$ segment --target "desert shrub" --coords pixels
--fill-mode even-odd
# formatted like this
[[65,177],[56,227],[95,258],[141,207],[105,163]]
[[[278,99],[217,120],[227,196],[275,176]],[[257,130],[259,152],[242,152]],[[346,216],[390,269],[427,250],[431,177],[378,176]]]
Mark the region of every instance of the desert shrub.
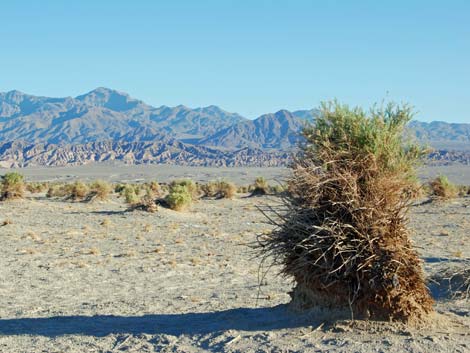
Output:
[[132,203],[130,208],[128,209],[131,210],[140,210],[152,213],[157,212],[158,208],[155,199],[154,193],[155,193],[152,189],[148,188],[143,196],[139,198],[137,202]]
[[63,197],[67,196],[70,192],[70,185],[66,184],[61,184],[53,183],[55,184],[50,184],[47,192],[46,193],[46,197],[50,198],[55,197]]
[[145,190],[145,186],[141,184],[135,184],[133,185],[134,191],[138,196],[142,194]]
[[461,185],[457,186],[458,191],[458,195],[459,197],[463,197],[469,195],[470,193],[470,187],[465,185]]
[[270,191],[275,194],[281,194],[287,191],[287,186],[283,184],[275,184],[277,185],[270,186]]
[[98,180],[91,183],[90,188],[89,194],[87,196],[88,200],[89,199],[107,200],[109,196],[112,191],[112,186],[107,182],[102,180]]
[[27,191],[33,194],[36,193],[40,193],[44,191],[48,188],[47,185],[47,183],[35,182],[29,182],[28,184],[27,182],[25,187]]
[[87,196],[89,192],[89,187],[84,183],[80,181],[73,182],[75,183],[65,185],[64,188],[64,192],[68,198],[66,199],[70,199],[74,201],[84,200]]
[[240,193],[241,194],[250,192],[249,187],[250,186],[242,185],[244,186],[239,186],[237,189],[237,193]]
[[0,200],[18,199],[24,197],[25,187],[24,178],[22,174],[15,172],[9,172],[1,177],[1,189]]
[[441,176],[436,177],[436,178],[430,182],[430,187],[432,192],[432,196],[436,197],[437,199],[444,200],[451,199],[457,197],[458,193],[458,189],[454,184],[450,182],[446,176]]
[[306,141],[293,164],[293,175],[289,182],[289,193],[286,197],[286,209],[272,210],[283,215],[275,222],[277,227],[269,234],[260,239],[261,251],[265,256],[270,255],[274,262],[282,267],[283,274],[292,278],[297,282],[292,295],[294,307],[305,308],[317,305],[348,307],[353,314],[376,319],[395,319],[407,322],[423,319],[432,309],[433,301],[426,286],[418,255],[413,249],[406,226],[409,198],[404,191],[409,185],[415,174],[415,166],[424,153],[418,146],[404,143],[402,130],[413,114],[407,106],[388,105],[384,108],[372,109],[369,114],[360,108],[351,108],[336,102],[322,105],[314,125],[305,128],[302,133]]
[[263,195],[265,195],[269,193],[269,187],[268,183],[264,177],[260,176],[261,177],[257,177],[250,191],[252,196]]
[[201,190],[203,194],[204,197],[216,197],[218,190],[218,182],[216,181],[211,181],[209,182],[201,185]]
[[161,183],[163,184],[160,184],[161,195],[163,195],[167,193],[168,193],[169,189],[169,185],[165,183]]
[[220,183],[219,181],[219,189],[220,197],[223,198],[228,198],[230,199],[234,197],[237,191],[237,189],[236,185],[230,182],[225,181],[221,181]]
[[130,205],[136,204],[139,200],[139,198],[136,192],[134,187],[131,185],[124,185],[126,186],[122,189],[121,193],[124,198],[126,203]]
[[160,185],[157,181],[151,181],[148,186],[149,190],[151,191],[154,196],[156,196],[160,195],[162,191]]
[[175,186],[181,186],[185,187],[191,196],[192,201],[196,201],[200,196],[201,192],[200,188],[195,182],[190,179],[180,179],[182,180],[178,180],[172,181],[169,185],[169,190],[170,194]]
[[222,198],[233,198],[237,192],[237,187],[233,183],[225,181],[211,181],[211,182],[201,185],[201,190],[205,197]]
[[165,200],[171,209],[179,211],[185,209],[191,205],[192,201],[192,196],[191,192],[186,185],[173,184],[175,185],[170,186],[169,193],[166,197]]
[[407,186],[404,187],[404,191],[405,195],[404,196],[409,198],[412,199],[418,199],[427,195],[428,193],[425,187],[424,186],[416,176],[409,178],[409,182]]
[[123,191],[126,185],[124,184],[119,183],[114,185],[114,192],[118,194],[121,194]]

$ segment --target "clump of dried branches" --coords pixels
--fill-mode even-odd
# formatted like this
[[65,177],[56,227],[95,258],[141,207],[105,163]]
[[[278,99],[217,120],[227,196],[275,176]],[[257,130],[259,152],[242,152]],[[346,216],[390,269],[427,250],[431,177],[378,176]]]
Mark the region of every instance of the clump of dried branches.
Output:
[[392,319],[404,321],[418,321],[432,311],[433,301],[426,286],[420,261],[409,240],[409,233],[406,227],[409,196],[405,191],[413,181],[415,165],[422,154],[421,149],[413,145],[404,146],[402,129],[411,118],[411,109],[388,104],[387,108],[373,109],[369,115],[359,108],[353,109],[334,102],[323,105],[314,126],[306,127],[303,132],[306,142],[293,165],[293,175],[289,183],[289,192],[286,211],[273,210],[279,217],[270,219],[277,227],[271,234],[260,239],[261,252],[282,266],[283,274],[292,277],[296,283],[292,296],[296,305],[305,309],[316,305],[339,306],[348,306],[355,315],[377,319]]

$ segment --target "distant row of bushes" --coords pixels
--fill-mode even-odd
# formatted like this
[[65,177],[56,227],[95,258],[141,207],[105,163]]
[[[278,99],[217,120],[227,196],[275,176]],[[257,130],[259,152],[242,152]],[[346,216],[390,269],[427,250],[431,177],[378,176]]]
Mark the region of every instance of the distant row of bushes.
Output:
[[0,188],[2,200],[23,198],[26,191],[33,193],[45,193],[47,198],[62,198],[66,200],[77,202],[88,202],[94,200],[106,200],[113,191],[127,203],[130,209],[141,209],[152,212],[156,211],[158,203],[174,210],[183,210],[187,208],[195,201],[202,198],[221,199],[231,199],[238,193],[250,193],[251,196],[271,194],[277,194],[285,191],[285,187],[281,185],[271,186],[264,177],[258,177],[252,185],[237,187],[234,183],[223,180],[211,181],[207,183],[196,183],[189,179],[177,180],[167,184],[155,181],[139,184],[111,184],[102,180],[98,180],[91,183],[85,183],[81,181],[76,181],[71,183],[25,182],[23,175],[16,172],[4,174]]
[[[105,181],[98,180],[88,184],[80,181],[69,183],[25,182],[24,176],[16,172],[10,172],[1,177],[0,194],[0,200],[5,200],[23,198],[26,191],[33,193],[39,193],[46,192],[46,196],[50,198],[61,198],[72,201],[78,201],[107,200],[110,194],[114,192],[124,199],[125,203],[131,207],[149,210],[156,210],[156,200],[174,210],[182,210],[188,208],[192,202],[202,198],[223,199],[231,199],[238,193],[245,194],[249,192],[251,196],[274,194],[282,194],[288,190],[284,184],[270,185],[264,177],[258,177],[253,184],[246,186],[237,186],[233,183],[222,180],[199,184],[189,179],[176,180],[168,184],[161,184],[156,181],[140,184],[117,184],[113,185]],[[470,195],[470,186],[452,184],[446,176],[439,176],[427,184],[420,184],[417,179],[412,189],[408,190],[412,198],[423,197],[427,195],[439,200],[445,200]]]

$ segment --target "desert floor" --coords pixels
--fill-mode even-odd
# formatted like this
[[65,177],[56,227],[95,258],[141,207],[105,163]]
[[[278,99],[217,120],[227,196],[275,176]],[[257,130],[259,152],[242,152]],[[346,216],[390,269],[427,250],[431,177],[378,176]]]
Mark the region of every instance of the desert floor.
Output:
[[444,204],[426,203],[412,207],[410,216],[414,242],[423,260],[427,278],[434,278],[431,287],[436,299],[436,314],[433,323],[419,329],[383,322],[351,321],[348,315],[334,320],[332,311],[316,310],[302,314],[292,311],[289,306],[291,282],[278,276],[276,267],[260,278],[260,259],[249,245],[256,241],[256,235],[272,230],[256,207],[279,202],[275,197],[244,197],[240,194],[233,200],[200,200],[189,211],[177,212],[162,208],[154,214],[139,211],[127,212],[123,201],[115,197],[106,202],[76,203],[47,199],[40,194],[22,201],[0,202],[0,227],[1,256],[0,263],[0,352],[197,352],[201,351],[220,352],[470,352],[470,304],[468,300],[450,298],[442,273],[446,269],[461,269],[470,258],[470,198],[461,198]]
[[[276,167],[196,167],[169,165],[128,165],[118,162],[106,162],[77,166],[55,167],[30,167],[13,170],[0,168],[0,175],[10,171],[17,171],[25,175],[27,181],[53,181],[68,182],[76,180],[89,181],[99,179],[115,182],[139,182],[153,180],[164,182],[182,178],[189,178],[195,181],[205,182],[218,179],[226,179],[240,185],[250,185],[256,177],[262,176],[272,183],[283,182],[290,174],[289,168]],[[428,180],[442,174],[448,176],[450,181],[459,184],[470,185],[470,165],[453,164],[449,166],[425,166],[419,169],[419,176],[424,180]]]

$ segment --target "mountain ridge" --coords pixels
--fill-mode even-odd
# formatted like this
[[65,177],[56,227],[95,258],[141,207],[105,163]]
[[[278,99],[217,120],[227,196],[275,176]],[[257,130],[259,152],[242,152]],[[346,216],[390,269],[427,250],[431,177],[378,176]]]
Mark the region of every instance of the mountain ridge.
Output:
[[[122,152],[125,146],[148,149],[154,162],[164,161],[170,163],[171,152],[163,155],[154,153],[157,144],[163,150],[179,150],[173,157],[179,163],[185,163],[182,157],[208,165],[217,165],[218,162],[209,162],[210,158],[223,160],[225,164],[246,163],[232,160],[244,149],[258,158],[258,164],[270,160],[272,164],[287,163],[285,158],[280,156],[293,150],[301,140],[299,133],[305,124],[314,121],[317,109],[290,111],[284,109],[273,113],[264,114],[252,120],[213,105],[193,109],[183,105],[154,107],[123,92],[103,87],[99,87],[89,92],[75,97],[57,98],[31,95],[16,90],[0,93],[0,142],[4,147],[0,157],[3,165],[43,163],[47,165],[64,162],[75,163],[72,157],[54,157],[54,155],[69,155],[75,153],[80,156],[77,160],[87,163],[96,159],[104,158],[101,143],[106,143],[107,152],[115,158],[123,158]],[[470,150],[470,124],[458,123],[412,121],[409,125],[409,133],[420,142],[444,150]],[[22,141],[23,145],[16,145],[7,150],[5,143]],[[24,152],[26,143],[29,151],[36,151],[36,157]],[[137,158],[136,163],[144,163],[146,158]],[[100,157],[92,157],[94,147]],[[18,156],[16,162],[12,160],[14,155]],[[51,148],[58,152],[50,154]],[[49,157],[41,159],[40,155]]]

